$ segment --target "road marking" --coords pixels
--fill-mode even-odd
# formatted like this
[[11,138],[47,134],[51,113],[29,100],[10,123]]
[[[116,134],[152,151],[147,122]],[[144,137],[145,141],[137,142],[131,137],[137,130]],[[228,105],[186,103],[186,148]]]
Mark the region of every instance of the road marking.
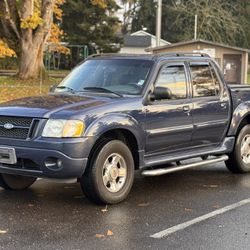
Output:
[[245,205],[250,204],[250,198],[238,202],[220,209],[216,210],[212,212],[196,218],[192,220],[186,222],[172,227],[154,234],[149,237],[153,238],[160,239],[168,236],[176,232],[184,229],[193,225],[211,218],[216,216],[222,214],[240,207]]

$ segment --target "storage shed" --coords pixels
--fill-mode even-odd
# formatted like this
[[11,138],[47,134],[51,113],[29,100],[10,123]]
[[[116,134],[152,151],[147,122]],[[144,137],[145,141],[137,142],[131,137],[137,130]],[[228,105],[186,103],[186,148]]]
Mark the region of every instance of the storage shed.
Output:
[[175,43],[163,46],[147,49],[147,51],[151,51],[155,54],[159,53],[176,52],[186,52],[186,53],[190,52],[194,53],[198,52],[205,53],[209,55],[217,61],[224,73],[226,81],[233,84],[240,83],[247,83],[248,59],[248,54],[250,50],[246,49],[213,42],[199,39],[200,40],[195,40],[183,42]]

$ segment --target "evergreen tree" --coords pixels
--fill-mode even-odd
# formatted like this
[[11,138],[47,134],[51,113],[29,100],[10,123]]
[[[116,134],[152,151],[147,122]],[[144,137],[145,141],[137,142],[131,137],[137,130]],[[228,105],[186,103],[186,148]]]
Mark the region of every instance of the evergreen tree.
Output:
[[96,44],[104,52],[111,52],[113,49],[111,44],[116,43],[119,41],[116,35],[116,32],[118,28],[118,18],[114,16],[115,11],[117,11],[119,7],[114,0],[107,0],[105,8],[99,5],[93,5],[92,1],[88,0],[67,0],[63,7],[64,14],[63,19],[62,28],[67,35],[67,40],[72,44],[85,45],[89,45],[91,48],[91,45]]
[[[155,34],[156,28],[156,3],[151,0],[138,0],[137,5],[129,12],[132,17],[132,33],[143,28],[143,27],[147,28],[147,31],[152,34]],[[176,27],[175,22],[176,17],[177,13],[173,7],[173,0],[162,0],[162,32],[161,30],[162,38],[171,42],[176,42],[182,39],[177,35],[180,34],[178,27]]]

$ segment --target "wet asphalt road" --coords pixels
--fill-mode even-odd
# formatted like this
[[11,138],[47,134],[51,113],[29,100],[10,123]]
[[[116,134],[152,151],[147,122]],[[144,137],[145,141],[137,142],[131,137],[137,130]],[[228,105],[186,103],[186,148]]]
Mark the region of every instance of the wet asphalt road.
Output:
[[112,206],[97,206],[91,203],[84,197],[78,184],[71,184],[53,183],[43,180],[37,181],[29,190],[18,192],[5,191],[0,188],[0,249],[8,250],[17,249],[122,249],[235,249],[250,249],[250,204],[246,205],[222,214],[177,232],[162,239],[152,239],[150,235],[242,200],[250,198],[250,175],[234,175],[228,172],[223,163],[193,170],[189,170],[159,177],[143,178],[138,173],[131,193],[126,201],[120,204]]

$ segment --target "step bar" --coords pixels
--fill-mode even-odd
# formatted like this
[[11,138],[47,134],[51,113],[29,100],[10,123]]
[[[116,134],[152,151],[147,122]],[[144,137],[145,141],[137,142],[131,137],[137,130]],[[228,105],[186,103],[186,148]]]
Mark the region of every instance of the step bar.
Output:
[[172,167],[157,169],[147,170],[143,170],[141,174],[144,176],[158,176],[175,172],[193,168],[203,166],[210,164],[216,163],[228,160],[228,155],[220,155],[222,156],[218,156],[215,158],[202,160],[202,161],[191,163],[190,164],[180,165]]

